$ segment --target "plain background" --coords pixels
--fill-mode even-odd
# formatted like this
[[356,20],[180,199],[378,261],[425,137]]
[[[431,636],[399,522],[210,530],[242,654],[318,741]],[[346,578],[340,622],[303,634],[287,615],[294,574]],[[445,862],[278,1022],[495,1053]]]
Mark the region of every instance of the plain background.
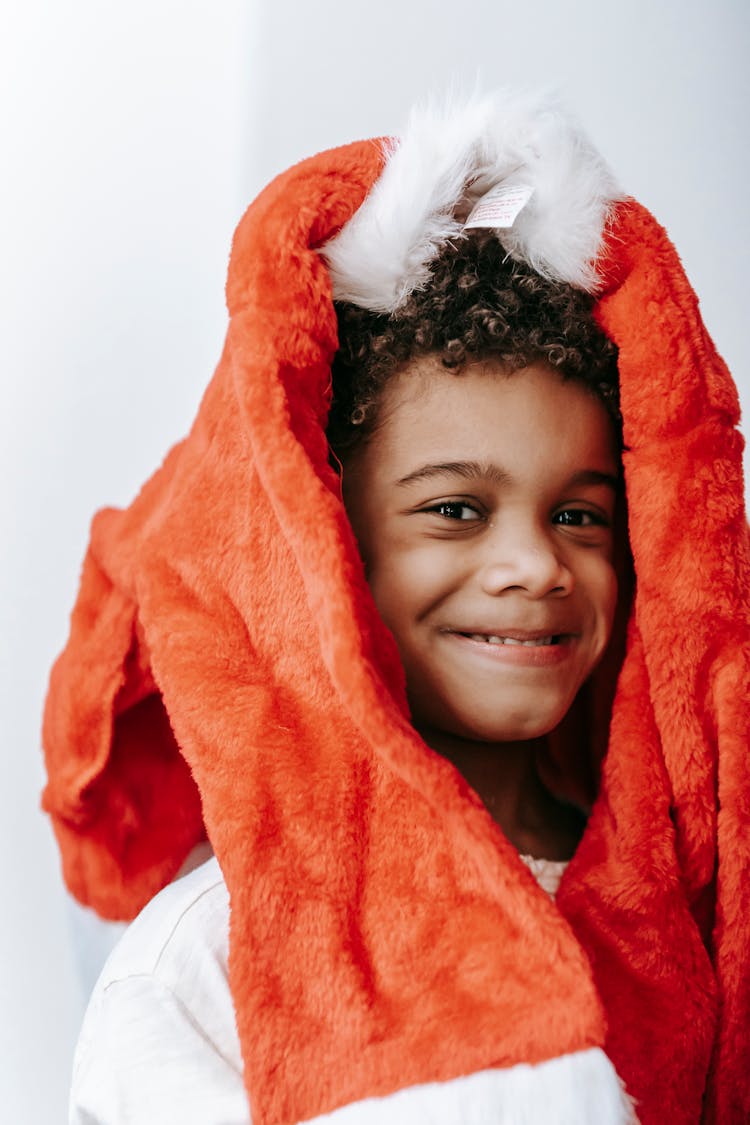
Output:
[[0,857],[0,1117],[21,1125],[63,1123],[72,1052],[95,956],[86,944],[87,923],[66,901],[51,833],[37,806],[43,775],[38,728],[49,667],[65,638],[90,516],[102,504],[124,504],[188,426],[219,354],[225,325],[223,285],[232,231],[245,205],[273,174],[313,151],[355,138],[397,131],[412,100],[447,86],[548,85],[559,90],[614,167],[622,185],[658,214],[679,248],[714,338],[734,372],[747,410],[750,404],[745,320],[748,152],[744,123],[748,106],[750,9],[744,0],[630,0],[626,5],[606,0],[442,3],[438,0],[382,0],[376,5],[330,0],[132,0],[127,6],[92,0],[5,4],[0,57],[0,146],[5,162],[0,184],[1,567],[0,580],[0,720],[4,811]]

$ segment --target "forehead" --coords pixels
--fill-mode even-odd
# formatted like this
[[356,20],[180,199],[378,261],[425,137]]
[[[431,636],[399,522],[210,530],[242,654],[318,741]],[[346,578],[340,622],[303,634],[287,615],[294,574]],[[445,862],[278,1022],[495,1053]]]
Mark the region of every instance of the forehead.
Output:
[[456,373],[444,368],[438,359],[430,355],[411,362],[388,382],[382,400],[379,426],[367,447],[366,457],[372,469],[397,479],[412,470],[417,462],[474,460],[496,463],[514,472],[541,475],[554,471],[567,472],[584,466],[614,473],[618,462],[613,425],[603,404],[584,385],[565,379],[543,362],[511,373],[495,360],[472,363]]

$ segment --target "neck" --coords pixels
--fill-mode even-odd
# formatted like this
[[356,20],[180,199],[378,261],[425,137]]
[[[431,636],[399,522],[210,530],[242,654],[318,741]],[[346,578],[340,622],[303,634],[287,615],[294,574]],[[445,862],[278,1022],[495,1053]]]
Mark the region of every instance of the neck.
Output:
[[542,783],[536,768],[537,754],[544,745],[544,739],[513,742],[490,743],[470,740],[442,731],[423,728],[418,731],[428,745],[451,762],[480,797],[491,815],[511,843],[523,854],[555,860],[569,859],[575,850],[584,826],[584,818],[577,810],[558,801]]

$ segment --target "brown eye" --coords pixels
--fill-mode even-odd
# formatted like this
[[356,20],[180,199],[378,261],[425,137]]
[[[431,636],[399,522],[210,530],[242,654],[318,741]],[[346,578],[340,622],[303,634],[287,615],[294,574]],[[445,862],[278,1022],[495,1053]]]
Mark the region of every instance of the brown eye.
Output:
[[456,501],[438,503],[424,510],[440,515],[447,520],[466,521],[472,521],[481,519],[481,516],[474,507],[464,502]]
[[586,509],[564,509],[555,514],[553,522],[560,525],[575,527],[608,526],[608,522],[604,515],[597,512]]

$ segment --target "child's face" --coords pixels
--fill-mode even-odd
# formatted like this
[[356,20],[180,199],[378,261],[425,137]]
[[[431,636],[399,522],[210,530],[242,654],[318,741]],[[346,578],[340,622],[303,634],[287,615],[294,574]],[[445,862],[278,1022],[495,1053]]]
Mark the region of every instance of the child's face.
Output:
[[618,464],[611,423],[603,405],[580,385],[566,381],[542,363],[508,376],[496,362],[476,363],[456,376],[431,356],[413,361],[385,386],[378,430],[344,467],[344,497],[377,608],[395,638],[403,661],[413,721],[418,729],[489,741],[528,739],[547,733],[560,722],[609,640],[617,594],[613,557],[613,532]]

